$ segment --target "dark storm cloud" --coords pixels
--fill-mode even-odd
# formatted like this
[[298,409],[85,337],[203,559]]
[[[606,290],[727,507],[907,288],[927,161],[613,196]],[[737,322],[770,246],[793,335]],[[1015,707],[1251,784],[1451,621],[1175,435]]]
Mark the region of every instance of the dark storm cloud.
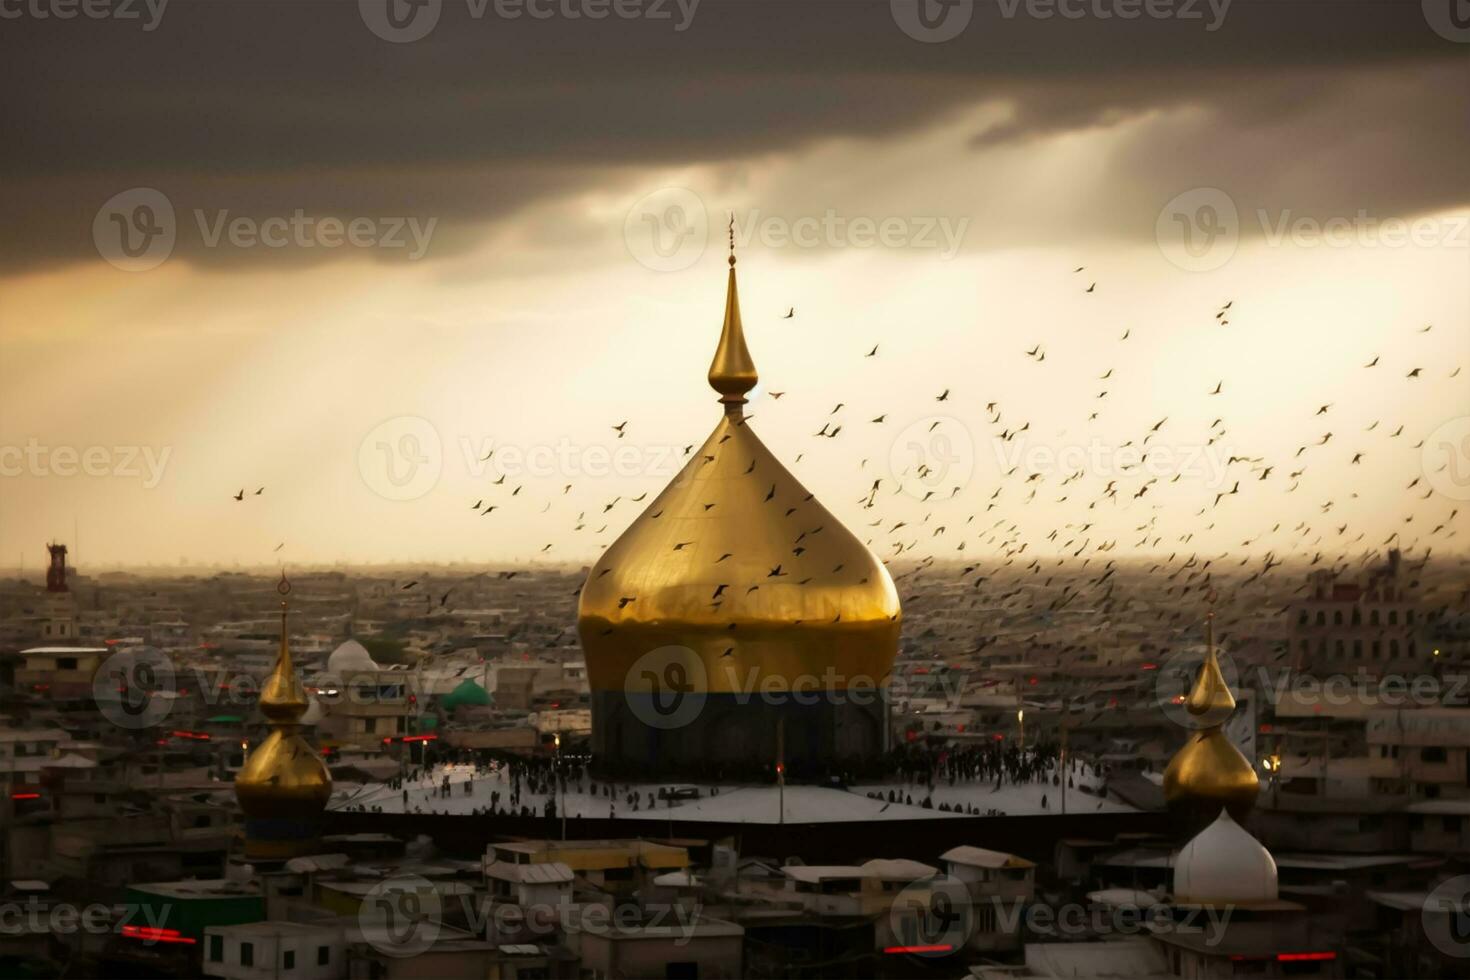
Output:
[[[669,0],[656,9],[666,17],[569,19],[585,0],[556,0],[551,19],[472,16],[469,0],[444,0],[432,31],[412,43],[389,43],[370,32],[357,2],[171,1],[150,31],[138,20],[41,17],[59,0],[0,0],[6,143],[0,248],[10,270],[70,258],[94,258],[90,223],[99,205],[115,192],[137,185],[157,186],[182,205],[251,216],[292,212],[437,216],[444,227],[494,219],[532,202],[638,167],[722,162],[801,146],[826,136],[897,136],[966,104],[1000,97],[1016,102],[1010,122],[976,135],[976,150],[1141,116],[1157,109],[1197,104],[1218,122],[1215,147],[1184,147],[1220,169],[1267,175],[1289,167],[1294,127],[1342,146],[1341,126],[1365,133],[1355,156],[1334,161],[1339,176],[1377,207],[1410,212],[1464,201],[1450,166],[1465,154],[1466,49],[1431,31],[1419,3],[1151,0],[1180,17],[1102,18],[1119,0],[1087,0],[1082,18],[1028,16],[1026,0],[977,0],[965,31],[946,43],[920,43],[901,31],[889,3],[827,0]],[[1405,80],[1394,98],[1346,102],[1351,80],[1363,71]],[[1233,145],[1236,133],[1276,132],[1278,154]],[[1412,153],[1420,163],[1407,181],[1392,167]],[[1139,168],[1167,170],[1166,161],[1140,159]],[[1399,147],[1374,153],[1374,137]]]

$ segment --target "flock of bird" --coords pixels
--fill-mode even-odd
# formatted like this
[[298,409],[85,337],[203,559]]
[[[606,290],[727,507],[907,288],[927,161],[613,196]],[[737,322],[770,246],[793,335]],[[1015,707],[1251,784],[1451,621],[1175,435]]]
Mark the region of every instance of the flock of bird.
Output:
[[[1114,448],[1134,450],[1135,460],[1102,475],[1079,466],[1067,471],[1036,471],[1020,462],[1002,466],[994,476],[943,484],[942,465],[927,459],[888,473],[870,458],[822,461],[833,473],[855,463],[861,490],[852,500],[865,518],[857,532],[903,583],[954,574],[972,583],[973,599],[1019,613],[1084,606],[1106,610],[1125,600],[1114,592],[1120,559],[1146,554],[1146,574],[1159,576],[1167,596],[1203,595],[1215,587],[1215,576],[1230,569],[1239,588],[1263,583],[1294,561],[1344,571],[1371,562],[1382,549],[1400,548],[1423,566],[1434,547],[1461,548],[1456,538],[1465,525],[1456,501],[1436,494],[1418,461],[1402,478],[1400,513],[1393,531],[1371,537],[1364,521],[1336,517],[1360,493],[1343,479],[1313,508],[1318,517],[1289,524],[1272,516],[1285,510],[1276,495],[1301,493],[1309,471],[1323,462],[1376,467],[1365,481],[1389,478],[1384,449],[1401,442],[1410,450],[1422,450],[1425,440],[1406,435],[1406,424],[1372,420],[1345,451],[1335,448],[1345,439],[1336,402],[1326,401],[1297,420],[1280,419],[1282,429],[1321,425],[1288,455],[1231,452],[1215,481],[1188,480],[1165,502],[1157,499],[1165,484],[1180,484],[1187,474],[1151,472],[1148,461],[1164,444],[1221,447],[1232,432],[1223,412],[1201,433],[1184,431],[1168,415],[1140,425]],[[955,381],[930,392],[933,402],[957,406],[928,427],[928,434],[940,434],[959,417],[1001,447],[1033,433],[1024,410],[1004,405]],[[546,512],[575,488],[570,482],[545,490],[501,474],[469,506],[480,519],[499,513],[516,522]],[[606,547],[655,488],[634,496],[618,496],[564,519],[571,534],[591,537],[589,551]],[[838,402],[808,432],[823,445],[860,426],[886,426],[893,411]],[[1466,409],[1463,388],[1434,389],[1430,370],[1410,363],[1401,368],[1402,400],[1440,399],[1447,415]],[[1101,364],[1084,420],[1095,423],[1129,367],[1128,345],[1113,364]],[[1232,511],[1232,526],[1256,524],[1236,545],[1205,552],[1195,538],[1215,529],[1217,513]],[[1026,509],[1036,503],[1074,515],[1038,536],[1024,527]],[[1032,388],[1045,394],[1051,367],[1044,342],[1018,352],[1039,373]],[[1364,383],[1384,387],[1384,355],[1376,352],[1361,365]],[[1200,385],[1201,399],[1220,398],[1232,385],[1229,378],[1213,377]],[[1224,330],[1241,310],[1231,298],[1216,308],[1211,322]],[[854,351],[855,364],[880,357],[881,342]],[[626,418],[608,428],[619,441],[638,428]],[[784,391],[767,391],[760,412],[776,411]],[[800,451],[787,465],[800,468],[808,452]],[[554,561],[553,541],[536,554]],[[1116,341],[1126,345],[1134,333],[1130,326]],[[1456,380],[1462,371],[1457,365],[1441,376]],[[967,394],[975,410],[955,404]],[[1099,283],[1091,280],[1083,292],[1094,295]],[[791,305],[781,320],[793,320],[797,311]],[[481,461],[493,463],[494,448]],[[1178,503],[1193,495],[1193,507]],[[437,601],[447,609],[447,591]]]

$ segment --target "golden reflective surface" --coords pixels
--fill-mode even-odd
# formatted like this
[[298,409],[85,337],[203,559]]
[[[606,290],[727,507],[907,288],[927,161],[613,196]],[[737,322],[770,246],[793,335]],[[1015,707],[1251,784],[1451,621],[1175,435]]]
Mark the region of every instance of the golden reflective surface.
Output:
[[235,792],[243,811],[252,818],[278,818],[313,819],[324,809],[331,793],[331,778],[325,764],[300,734],[296,723],[308,708],[307,696],[295,671],[289,647],[285,606],[283,602],[280,646],[272,672],[261,690],[259,709],[272,724],[273,731],[249,756],[235,779]]
[[235,791],[243,811],[252,818],[313,818],[324,809],[331,792],[331,779],[324,763],[302,737],[290,727],[280,727],[271,733],[251,754],[235,779]]
[[756,369],[746,344],[740,314],[735,269],[735,260],[733,254],[729,261],[726,310],[719,343],[708,373],[709,384],[727,401],[744,402],[743,395],[756,385],[758,379]]
[[1171,806],[1202,806],[1223,805],[1238,822],[1255,804],[1259,790],[1259,778],[1253,766],[1223,733],[1221,727],[1235,709],[1236,702],[1221,671],[1215,646],[1214,615],[1212,610],[1207,617],[1207,654],[1199,674],[1185,701],[1185,708],[1195,720],[1206,727],[1190,736],[1183,748],[1174,756],[1164,774],[1163,787],[1166,800]]
[[285,614],[283,610],[282,621],[282,634],[278,655],[271,674],[262,688],[258,704],[263,715],[272,722],[291,723],[299,720],[308,708],[307,696],[295,671],[286,636]]
[[862,675],[870,685],[886,678],[896,654],[901,618],[897,593],[884,565],[780,464],[743,420],[726,416],[671,483],[596,562],[581,593],[578,624],[593,689],[623,689],[628,668],[640,656],[666,644],[684,645],[703,660],[711,691],[729,691],[731,669],[743,685],[752,667],[779,680],[831,671],[841,679]]
[[1222,804],[1238,822],[1255,804],[1259,790],[1259,779],[1251,764],[1217,727],[1192,735],[1183,748],[1174,756],[1164,774],[1163,787],[1166,800],[1171,804],[1190,802]]
[[732,260],[724,328],[708,378],[727,406],[727,413],[670,484],[602,555],[591,571],[580,595],[578,625],[593,690],[622,690],[637,686],[628,669],[642,656],[665,645],[689,648],[685,673],[712,693],[745,690],[753,683],[781,691],[822,678],[821,689],[876,685],[888,677],[897,649],[902,614],[894,584],[880,560],[805,489],[760,440],[739,411],[745,392],[756,383],[756,372],[743,338]]
[[1185,701],[1186,710],[1203,725],[1220,725],[1232,714],[1236,706],[1236,702],[1221,672],[1216,654],[1212,646],[1209,650],[1195,683]]

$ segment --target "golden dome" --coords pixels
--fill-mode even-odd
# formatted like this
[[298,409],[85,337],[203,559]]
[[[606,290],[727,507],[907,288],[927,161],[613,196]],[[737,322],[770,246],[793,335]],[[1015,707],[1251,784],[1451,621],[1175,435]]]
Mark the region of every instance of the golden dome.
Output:
[[1213,609],[1207,616],[1207,650],[1204,662],[1192,688],[1184,703],[1189,714],[1201,728],[1189,737],[1185,745],[1172,759],[1164,774],[1163,787],[1166,800],[1172,808],[1196,812],[1213,818],[1223,806],[1239,822],[1256,803],[1259,790],[1259,778],[1253,766],[1224,734],[1221,727],[1235,709],[1236,702],[1220,669],[1215,646]]
[[[322,760],[299,733],[299,722],[310,704],[295,672],[288,642],[286,623],[286,605],[283,600],[280,646],[273,670],[263,687],[259,701],[260,710],[271,723],[273,731],[250,754],[235,780],[236,796],[246,816],[258,821],[284,820],[307,824],[313,823],[325,807],[331,792],[331,778]],[[284,596],[290,589],[283,575],[280,590]]]
[[1182,749],[1174,756],[1164,774],[1163,787],[1166,801],[1174,808],[1217,812],[1223,806],[1237,821],[1242,820],[1255,804],[1259,790],[1259,778],[1250,763],[1219,728],[1215,727],[1192,734]]
[[770,689],[876,687],[886,680],[896,654],[901,620],[898,597],[889,574],[879,559],[806,490],[757,437],[740,408],[758,378],[743,335],[732,255],[724,325],[708,380],[726,405],[726,414],[676,477],[605,552],[593,567],[580,596],[578,625],[593,691],[623,691],[632,665],[643,655],[669,645],[689,648],[704,667],[702,680],[710,693],[748,692],[755,683]]

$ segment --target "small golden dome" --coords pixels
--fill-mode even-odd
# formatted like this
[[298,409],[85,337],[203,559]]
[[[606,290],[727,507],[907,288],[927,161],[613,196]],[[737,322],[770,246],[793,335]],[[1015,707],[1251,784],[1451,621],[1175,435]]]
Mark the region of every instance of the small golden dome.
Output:
[[[295,671],[289,647],[286,620],[286,604],[283,599],[280,647],[272,672],[262,689],[258,704],[262,713],[270,722],[273,730],[250,754],[235,780],[236,796],[246,817],[256,820],[288,820],[305,826],[313,823],[325,808],[331,793],[331,777],[323,761],[299,733],[299,722],[310,704]],[[283,575],[279,589],[283,597],[290,589]]]
[[1207,651],[1203,665],[1184,704],[1190,716],[1201,728],[1189,737],[1185,745],[1172,759],[1164,774],[1163,787],[1166,800],[1171,808],[1195,813],[1213,819],[1223,806],[1239,822],[1255,804],[1259,790],[1259,778],[1253,766],[1224,734],[1221,727],[1234,711],[1236,702],[1221,672],[1215,647],[1214,614],[1212,609],[1207,616]]
[[897,593],[884,564],[807,491],[758,438],[741,412],[744,396],[758,379],[743,336],[732,257],[723,330],[708,380],[726,406],[726,414],[680,472],[594,564],[580,596],[578,625],[593,691],[624,691],[629,669],[640,656],[670,644],[690,648],[702,662],[709,692],[730,693],[763,682],[780,691],[816,678],[821,688],[875,687],[885,682],[896,656],[901,617]]
[[1208,812],[1224,807],[1240,822],[1256,803],[1259,790],[1259,778],[1250,763],[1219,729],[1215,727],[1192,734],[1184,747],[1174,756],[1164,774],[1163,787],[1166,800],[1171,807]]

